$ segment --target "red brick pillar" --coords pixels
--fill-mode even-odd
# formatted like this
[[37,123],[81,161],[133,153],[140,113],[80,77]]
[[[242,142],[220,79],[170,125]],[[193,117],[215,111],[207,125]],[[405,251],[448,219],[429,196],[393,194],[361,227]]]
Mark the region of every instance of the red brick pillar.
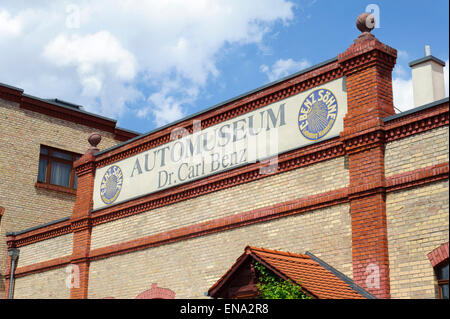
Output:
[[93,201],[92,197],[94,184],[95,172],[95,153],[99,151],[96,146],[100,141],[100,135],[94,132],[89,138],[91,146],[85,154],[73,164],[78,178],[77,193],[72,215],[70,219],[73,233],[73,249],[71,265],[72,267],[72,280],[70,284],[70,297],[73,299],[87,298],[88,294],[89,264],[89,257],[91,238],[91,212],[93,205]]
[[396,50],[378,41],[372,34],[365,32],[343,53],[338,56],[338,61],[343,69],[347,84],[348,112],[344,119],[344,129],[341,134],[341,138],[345,146],[349,161],[349,171],[350,179],[349,192],[352,228],[352,243],[353,277],[355,282],[379,298],[390,298],[389,266],[387,237],[385,191],[384,154],[384,135],[382,118],[394,114],[391,75],[397,56]]

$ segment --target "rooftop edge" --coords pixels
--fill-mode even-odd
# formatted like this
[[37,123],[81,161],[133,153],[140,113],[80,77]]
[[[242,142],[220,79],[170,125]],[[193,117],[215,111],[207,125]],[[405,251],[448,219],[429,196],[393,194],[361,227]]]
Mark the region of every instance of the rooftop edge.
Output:
[[429,55],[413,61],[409,63],[409,66],[412,67],[421,63],[429,61],[434,61],[443,66],[445,66],[445,62],[435,57],[436,56]]

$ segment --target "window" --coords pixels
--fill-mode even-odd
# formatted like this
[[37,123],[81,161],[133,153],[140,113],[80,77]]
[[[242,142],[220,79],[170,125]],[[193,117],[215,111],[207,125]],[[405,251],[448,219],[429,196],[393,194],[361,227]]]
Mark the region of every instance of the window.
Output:
[[41,146],[40,150],[39,165],[38,176],[37,180],[38,184],[43,184],[60,186],[72,189],[77,189],[77,177],[73,168],[73,162],[81,157],[80,155],[75,153],[69,152],[46,146]]
[[442,299],[449,299],[449,262],[447,258],[446,262],[443,263],[435,267],[436,274],[438,282],[439,298]]

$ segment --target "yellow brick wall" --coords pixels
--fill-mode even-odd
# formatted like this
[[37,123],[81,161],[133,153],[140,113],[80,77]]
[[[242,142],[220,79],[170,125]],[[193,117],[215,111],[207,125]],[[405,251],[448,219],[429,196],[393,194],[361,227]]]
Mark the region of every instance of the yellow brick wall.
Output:
[[70,273],[66,273],[66,269],[64,267],[45,272],[29,275],[25,277],[20,277],[15,280],[14,295],[14,299],[66,299],[70,298],[70,290],[66,285],[66,280]]
[[243,252],[246,245],[299,253],[311,252],[350,277],[352,277],[351,227],[348,203],[340,205],[239,228],[165,245],[90,262],[90,272],[88,298],[114,297],[119,298],[134,298],[140,293],[150,288],[152,283],[158,283],[158,286],[171,289],[176,292],[176,298],[205,298],[204,294],[232,265]]
[[120,143],[113,138],[113,134],[70,122],[19,108],[18,104],[0,99],[0,205],[6,209],[0,225],[0,292],[4,286],[3,275],[5,271],[7,262],[7,251],[5,236],[6,232],[14,232],[69,216],[76,196],[49,190],[34,187],[37,180],[40,146],[42,144],[82,154],[88,149],[89,145],[87,138],[91,132],[98,131],[102,136],[102,141],[99,145],[100,150]]
[[155,209],[147,212],[99,225],[93,228],[91,249],[94,249],[162,232],[177,228],[256,209],[299,198],[325,192],[348,186],[348,171],[344,167],[344,157],[341,157],[302,168],[268,177],[255,181],[174,204]]
[[18,261],[18,267],[22,267],[61,257],[67,256],[72,254],[73,242],[73,233],[72,233],[49,239],[25,246],[18,248],[20,249],[20,253]]
[[434,271],[426,255],[431,251],[449,240],[449,184],[448,180],[419,187],[402,190],[388,194],[386,203],[387,217],[389,258],[390,266],[391,294],[392,298],[436,298]]
[[387,144],[385,154],[385,173],[387,177],[417,169],[426,167],[449,161],[449,125],[432,130],[423,133],[410,136]]

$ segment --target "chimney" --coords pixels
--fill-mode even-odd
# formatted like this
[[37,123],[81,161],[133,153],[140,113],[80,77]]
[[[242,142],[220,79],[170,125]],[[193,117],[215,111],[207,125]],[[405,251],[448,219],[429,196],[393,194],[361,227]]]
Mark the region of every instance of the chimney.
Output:
[[412,69],[413,92],[414,96],[414,103],[415,107],[427,104],[444,98],[445,96],[444,74],[443,70],[445,66],[445,62],[431,55],[431,50],[429,45],[426,45],[424,49],[425,53],[425,57],[416,60],[409,63],[409,65]]

